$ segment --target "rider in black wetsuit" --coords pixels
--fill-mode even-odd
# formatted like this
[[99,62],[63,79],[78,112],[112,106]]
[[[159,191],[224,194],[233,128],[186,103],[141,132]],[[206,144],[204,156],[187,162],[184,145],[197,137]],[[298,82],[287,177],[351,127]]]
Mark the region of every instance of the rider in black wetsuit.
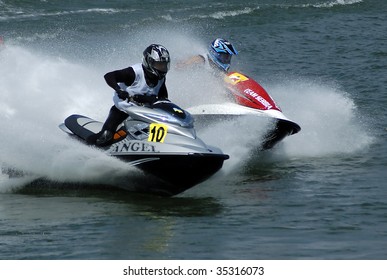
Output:
[[168,92],[166,87],[165,78],[170,66],[170,58],[168,50],[164,47],[160,45],[152,44],[144,50],[142,62],[121,70],[115,70],[104,75],[105,80],[108,85],[116,91],[113,98],[114,104],[110,110],[109,115],[102,128],[101,132],[89,138],[88,143],[103,146],[109,144],[119,124],[123,122],[129,115],[124,111],[129,107],[144,104],[150,104],[158,100],[168,98]]

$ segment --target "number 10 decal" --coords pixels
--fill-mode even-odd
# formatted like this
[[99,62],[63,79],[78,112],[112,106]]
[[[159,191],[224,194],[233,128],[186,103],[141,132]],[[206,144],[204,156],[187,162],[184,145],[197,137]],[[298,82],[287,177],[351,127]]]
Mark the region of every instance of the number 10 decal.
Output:
[[153,123],[149,125],[151,126],[150,127],[148,141],[155,142],[159,142],[163,143],[165,138],[167,134],[167,125],[157,123]]

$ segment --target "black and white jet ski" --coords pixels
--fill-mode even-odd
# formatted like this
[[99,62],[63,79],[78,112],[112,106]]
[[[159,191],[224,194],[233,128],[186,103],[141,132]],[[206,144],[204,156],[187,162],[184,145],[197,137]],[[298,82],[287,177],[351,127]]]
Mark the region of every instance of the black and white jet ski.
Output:
[[298,133],[301,129],[299,125],[285,116],[280,107],[276,104],[274,100],[260,84],[251,78],[243,74],[236,72],[231,72],[226,75],[224,80],[230,93],[232,94],[234,102],[215,104],[205,104],[192,107],[187,109],[194,117],[198,124],[211,121],[223,120],[243,116],[252,116],[268,118],[274,122],[273,129],[267,132],[260,146],[261,149],[265,150],[273,147],[287,136]]
[[[208,146],[196,135],[191,114],[169,101],[159,101],[149,106],[132,106],[126,112],[129,116],[117,130],[110,145],[100,148],[105,150],[107,154],[127,162],[143,171],[144,179],[144,184],[138,187],[134,191],[155,193],[167,196],[176,195],[204,181],[220,170],[224,161],[230,157],[216,147]],[[101,130],[103,123],[81,115],[70,115],[59,127],[68,134],[86,143],[88,138]],[[133,186],[119,186],[131,190]]]

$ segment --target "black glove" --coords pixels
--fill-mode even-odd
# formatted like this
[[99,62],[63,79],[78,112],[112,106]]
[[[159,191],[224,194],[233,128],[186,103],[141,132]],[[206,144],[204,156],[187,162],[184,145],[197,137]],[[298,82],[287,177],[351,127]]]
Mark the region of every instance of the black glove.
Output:
[[157,101],[157,97],[152,95],[145,95],[137,94],[133,96],[133,100],[138,103],[145,104],[151,104]]
[[120,99],[124,100],[128,99],[129,102],[130,100],[130,98],[128,92],[127,92],[123,90],[119,89],[120,90],[116,90],[117,94]]

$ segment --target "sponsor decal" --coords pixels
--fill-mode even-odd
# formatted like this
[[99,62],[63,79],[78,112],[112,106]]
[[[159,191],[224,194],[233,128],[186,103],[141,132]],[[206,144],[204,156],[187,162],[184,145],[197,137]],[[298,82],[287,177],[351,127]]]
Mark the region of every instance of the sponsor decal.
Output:
[[271,109],[273,107],[270,103],[257,93],[253,91],[254,90],[247,88],[249,89],[245,89],[244,92],[245,93],[250,96],[252,97],[259,102],[265,107],[268,109]]
[[126,140],[124,140],[113,145],[111,149],[109,149],[110,152],[115,153],[138,152],[140,153],[147,152],[156,152],[156,149],[154,145],[145,142],[137,141],[129,141],[125,139]]
[[237,83],[249,80],[250,79],[240,73],[235,72],[230,74],[224,78],[225,82],[229,83],[233,85],[236,85]]

